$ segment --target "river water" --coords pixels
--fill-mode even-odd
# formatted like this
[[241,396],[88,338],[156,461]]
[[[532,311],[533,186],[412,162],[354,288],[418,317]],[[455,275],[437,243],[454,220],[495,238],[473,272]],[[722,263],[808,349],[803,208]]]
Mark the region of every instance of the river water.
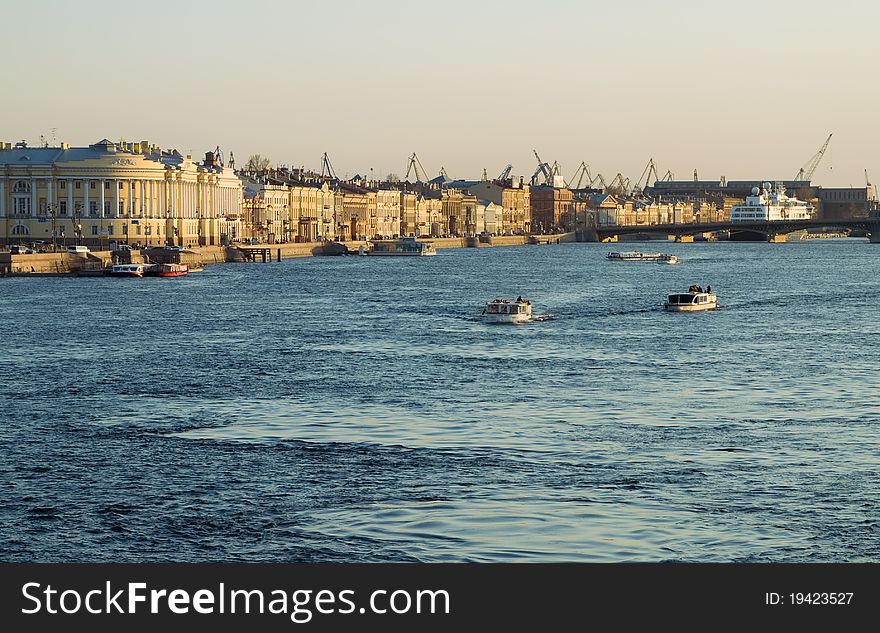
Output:
[[[433,258],[322,257],[263,264],[218,265],[180,279],[10,278],[1,280],[0,479],[0,560],[21,561],[880,561],[880,354],[880,246],[853,239],[776,244],[719,243],[619,245],[674,253],[682,259],[678,266],[605,261],[609,245],[585,244],[442,250]],[[546,320],[519,326],[486,326],[477,317],[487,299],[522,294]],[[669,314],[660,309],[664,296],[693,284],[711,284],[721,307],[713,313]]]

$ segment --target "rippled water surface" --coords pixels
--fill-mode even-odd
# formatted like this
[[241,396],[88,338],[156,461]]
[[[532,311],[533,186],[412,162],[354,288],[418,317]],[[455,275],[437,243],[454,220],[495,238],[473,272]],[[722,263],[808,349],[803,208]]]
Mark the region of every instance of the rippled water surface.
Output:
[[[218,265],[181,279],[8,278],[0,280],[0,322],[2,326],[0,401],[5,420],[0,429],[0,559],[8,561],[114,560],[443,561],[856,561],[880,561],[880,353],[880,247],[861,240],[814,240],[785,244],[644,244],[679,255],[679,266],[605,261],[608,245],[589,244],[442,250],[433,258],[324,257],[265,264]],[[477,318],[484,300],[523,294],[547,320],[520,326],[486,326]],[[665,295],[694,283],[713,285],[722,308],[712,313],[668,314],[659,309]]]

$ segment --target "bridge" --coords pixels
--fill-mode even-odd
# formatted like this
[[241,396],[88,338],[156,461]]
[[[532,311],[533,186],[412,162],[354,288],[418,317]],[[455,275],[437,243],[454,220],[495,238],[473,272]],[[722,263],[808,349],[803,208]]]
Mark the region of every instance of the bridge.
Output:
[[718,222],[709,222],[670,224],[599,226],[583,231],[583,241],[604,241],[618,236],[650,233],[674,236],[679,240],[684,237],[705,233],[723,231],[742,231],[766,235],[769,241],[774,241],[777,237],[799,230],[814,228],[834,228],[862,230],[869,234],[871,243],[880,243],[880,216],[849,219],[820,219],[798,220]]

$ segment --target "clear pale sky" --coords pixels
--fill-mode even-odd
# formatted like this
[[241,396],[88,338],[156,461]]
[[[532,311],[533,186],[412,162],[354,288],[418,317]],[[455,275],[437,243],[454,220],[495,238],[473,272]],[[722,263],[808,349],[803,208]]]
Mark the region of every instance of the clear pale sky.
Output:
[[511,162],[514,174],[529,177],[536,167],[533,148],[548,162],[558,161],[567,179],[583,160],[609,180],[619,171],[635,180],[653,156],[662,175],[668,168],[680,179],[691,179],[695,168],[703,179],[792,178],[832,131],[835,137],[813,180],[826,185],[864,185],[864,168],[880,184],[880,68],[880,9],[877,4],[853,0],[787,2],[773,0],[628,2],[509,1],[235,2],[28,2],[0,0],[4,18],[0,68],[0,140],[38,142],[41,135],[80,146],[105,138],[150,141],[199,155],[218,145],[241,163],[257,152],[279,163],[319,168],[321,153],[327,151],[339,175],[403,173],[414,150],[432,176],[443,166],[452,177],[479,177],[484,166],[493,177]]

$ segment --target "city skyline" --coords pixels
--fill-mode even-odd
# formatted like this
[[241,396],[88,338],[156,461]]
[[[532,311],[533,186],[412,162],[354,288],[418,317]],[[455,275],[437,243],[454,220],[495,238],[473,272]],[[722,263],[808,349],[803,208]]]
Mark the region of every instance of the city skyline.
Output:
[[567,180],[583,160],[609,181],[619,172],[635,181],[652,157],[661,176],[669,169],[680,180],[692,180],[694,168],[702,179],[791,179],[833,132],[833,141],[812,180],[827,186],[863,186],[865,168],[870,179],[880,178],[876,129],[871,114],[880,79],[870,65],[878,50],[873,37],[880,10],[848,1],[838,2],[832,15],[815,2],[763,4],[749,1],[727,10],[682,0],[658,8],[555,2],[541,12],[527,2],[448,4],[443,8],[389,1],[364,6],[318,7],[303,3],[213,3],[210,15],[195,7],[179,6],[172,17],[150,5],[121,6],[95,1],[90,10],[55,2],[15,7],[19,27],[8,34],[7,50],[23,52],[15,64],[4,65],[4,78],[16,98],[4,103],[0,137],[5,142],[51,140],[82,146],[104,139],[148,140],[198,156],[218,145],[242,165],[252,153],[267,156],[275,163],[320,170],[320,156],[327,151],[339,176],[405,174],[408,157],[415,151],[431,177],[443,167],[451,177],[497,176],[509,162],[515,175],[529,178],[537,166],[533,148],[550,164],[557,160]]

